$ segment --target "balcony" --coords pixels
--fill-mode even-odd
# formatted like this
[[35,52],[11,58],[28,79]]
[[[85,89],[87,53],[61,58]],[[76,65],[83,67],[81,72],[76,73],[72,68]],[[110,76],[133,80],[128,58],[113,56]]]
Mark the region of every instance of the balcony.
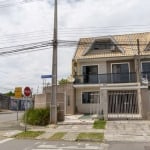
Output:
[[131,73],[117,73],[101,74],[91,74],[81,75],[75,76],[75,80],[74,84],[99,84],[103,83],[101,84],[105,83],[109,84],[113,83],[111,84],[118,83],[132,83],[137,82],[137,77],[135,72]]

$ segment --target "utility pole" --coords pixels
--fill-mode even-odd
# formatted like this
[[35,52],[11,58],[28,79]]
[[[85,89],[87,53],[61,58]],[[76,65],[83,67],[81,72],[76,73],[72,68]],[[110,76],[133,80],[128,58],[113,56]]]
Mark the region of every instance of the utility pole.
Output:
[[57,0],[55,0],[54,9],[54,26],[53,41],[53,51],[52,66],[52,88],[51,95],[50,110],[50,123],[57,124],[57,101],[56,97],[57,93],[57,47],[58,43],[57,38]]
[[137,77],[138,81],[139,82],[141,83],[141,67],[140,62],[141,64],[140,51],[140,43],[138,38],[137,41],[137,48],[138,52],[137,57],[138,55],[137,60],[137,75],[138,79]]

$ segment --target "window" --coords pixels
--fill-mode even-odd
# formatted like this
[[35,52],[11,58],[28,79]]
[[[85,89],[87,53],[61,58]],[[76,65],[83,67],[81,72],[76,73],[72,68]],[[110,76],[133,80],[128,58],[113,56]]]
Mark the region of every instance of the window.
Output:
[[70,106],[70,96],[67,96],[67,106]]
[[146,72],[146,73],[150,72],[150,62],[142,62],[142,72]]
[[106,39],[108,40],[103,40],[95,41],[92,47],[92,50],[112,50],[114,44],[113,43],[110,39]]
[[93,65],[91,66],[83,66],[83,77],[84,83],[98,83],[98,66],[97,65]]
[[112,78],[114,83],[124,83],[129,82],[129,67],[128,63],[121,63],[123,64],[119,63],[121,64],[112,64]]
[[147,78],[149,82],[150,80],[150,62],[142,62],[142,76],[143,78]]
[[83,92],[82,95],[82,104],[86,104],[95,103],[99,103],[99,92],[97,91],[95,92]]

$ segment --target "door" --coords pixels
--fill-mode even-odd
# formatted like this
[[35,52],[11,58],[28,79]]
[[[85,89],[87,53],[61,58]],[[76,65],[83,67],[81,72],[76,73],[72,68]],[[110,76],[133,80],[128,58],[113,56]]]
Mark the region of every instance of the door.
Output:
[[112,64],[112,82],[115,83],[124,83],[129,82],[129,67],[128,63],[125,63],[121,64]]

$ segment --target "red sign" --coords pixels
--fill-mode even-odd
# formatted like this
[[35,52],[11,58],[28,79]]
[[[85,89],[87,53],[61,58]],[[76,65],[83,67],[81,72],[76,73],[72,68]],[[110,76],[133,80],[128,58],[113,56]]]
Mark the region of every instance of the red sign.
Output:
[[24,90],[24,95],[27,97],[31,95],[31,89],[29,87],[25,87]]

